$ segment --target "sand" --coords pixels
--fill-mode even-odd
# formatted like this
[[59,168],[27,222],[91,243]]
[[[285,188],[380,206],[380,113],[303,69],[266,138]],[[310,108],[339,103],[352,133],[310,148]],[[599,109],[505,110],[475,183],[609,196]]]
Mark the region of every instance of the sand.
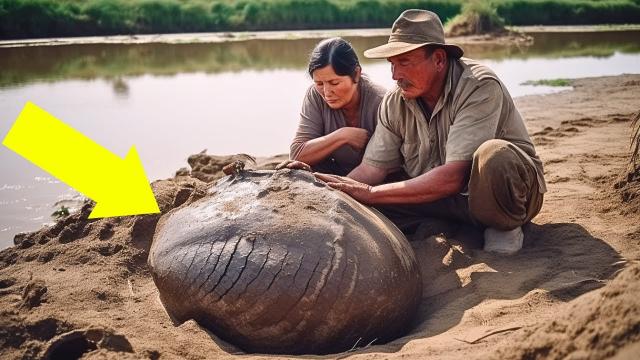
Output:
[[[123,35],[72,37],[7,40],[0,40],[0,47],[55,46],[65,45],[96,44],[147,44],[152,43],[173,44],[196,43],[216,43],[255,40],[274,40],[321,39],[338,36],[343,37],[387,37],[390,32],[390,28],[373,28],[370,29],[303,30],[222,32],[204,33],[151,34],[137,35]],[[490,45],[501,44],[516,45],[528,42],[526,35],[518,34],[524,32],[518,27],[508,27],[514,33],[504,34],[493,34],[466,36],[459,36],[448,38],[452,43],[468,45]],[[635,30],[639,27],[634,25],[614,25],[612,29],[600,26],[588,26],[574,27],[575,31]],[[530,27],[532,32],[548,28],[544,27]],[[571,27],[564,27],[559,31],[571,31]],[[552,31],[557,31],[559,27],[548,27]]]
[[[441,236],[419,231],[411,242],[420,263],[424,285],[423,300],[412,332],[388,344],[357,347],[351,352],[326,356],[305,356],[297,358],[399,358],[420,359],[599,358],[633,359],[640,354],[640,186],[626,175],[632,119],[639,109],[640,74],[573,80],[574,90],[550,95],[522,97],[516,100],[544,164],[549,189],[541,213],[525,229],[525,246],[517,255],[504,257],[483,252],[478,232],[444,226]],[[267,356],[247,355],[191,322],[175,325],[163,309],[145,263],[157,215],[86,221],[87,207],[50,228],[16,238],[16,246],[0,252],[0,359],[32,359],[63,354],[90,359],[161,359],[262,358]],[[202,196],[206,183],[189,175],[189,169],[182,169],[176,178],[152,183],[163,212]],[[196,156],[192,164],[200,163],[198,179],[210,180],[225,157]],[[279,159],[257,159],[258,166],[271,167]]]

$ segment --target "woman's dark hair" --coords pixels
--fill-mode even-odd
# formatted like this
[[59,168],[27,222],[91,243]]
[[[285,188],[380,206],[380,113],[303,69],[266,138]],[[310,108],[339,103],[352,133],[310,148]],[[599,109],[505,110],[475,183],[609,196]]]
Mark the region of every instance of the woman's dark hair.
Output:
[[360,66],[358,58],[351,44],[345,40],[339,37],[327,39],[320,41],[311,53],[308,68],[308,74],[312,77],[315,70],[331,65],[335,73],[340,76],[349,76],[356,82],[357,70]]

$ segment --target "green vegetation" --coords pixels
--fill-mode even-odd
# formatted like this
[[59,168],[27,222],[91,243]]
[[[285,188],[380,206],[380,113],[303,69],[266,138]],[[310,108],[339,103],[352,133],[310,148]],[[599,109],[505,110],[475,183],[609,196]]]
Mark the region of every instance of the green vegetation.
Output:
[[94,35],[254,30],[350,28],[388,27],[402,10],[409,8],[423,8],[436,11],[444,22],[461,13],[462,8],[482,14],[487,14],[491,24],[499,24],[501,17],[508,25],[524,25],[541,24],[546,25],[567,24],[640,23],[640,0],[509,0],[475,1],[468,5],[461,0],[234,0],[0,0],[0,39]]
[[497,14],[497,9],[492,3],[480,0],[473,0],[465,3],[462,7],[462,12],[447,22],[446,28],[447,32],[447,36],[459,36],[480,34],[492,32],[505,32],[505,20]]
[[522,85],[531,85],[538,86],[540,85],[547,86],[562,87],[571,86],[571,82],[569,79],[565,79],[559,78],[561,79],[550,79],[532,80],[522,83]]
[[640,23],[640,0],[555,0],[496,0],[497,13],[511,25],[568,25],[601,24],[607,23],[611,24],[634,23]]
[[63,219],[64,218],[70,215],[69,207],[68,209],[66,206],[62,205],[59,210],[54,211],[51,215],[53,217],[57,220]]
[[395,1],[373,0],[265,0],[226,0],[35,0],[0,0],[0,38],[22,38],[89,35],[222,31],[243,30],[316,29],[355,27],[388,27],[402,10],[409,8],[427,8],[437,12],[445,20],[460,12],[460,2],[456,0],[403,0]]

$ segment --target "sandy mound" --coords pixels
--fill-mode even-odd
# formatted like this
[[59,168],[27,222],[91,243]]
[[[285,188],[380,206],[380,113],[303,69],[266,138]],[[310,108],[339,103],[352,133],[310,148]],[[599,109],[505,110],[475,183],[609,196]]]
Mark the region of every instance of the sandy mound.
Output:
[[[638,193],[627,184],[614,187],[629,162],[629,134],[640,96],[640,75],[573,80],[574,90],[546,96],[532,96],[516,99],[545,165],[549,188],[541,214],[525,230],[525,248],[515,256],[503,257],[482,252],[479,231],[446,223],[432,223],[419,227],[412,244],[424,280],[420,310],[409,335],[383,345],[367,346],[363,344],[346,353],[315,358],[430,358],[447,359],[472,358],[601,358],[605,357],[634,358],[640,350],[639,286],[640,230],[634,203]],[[64,353],[69,358],[156,359],[161,358],[237,358],[239,351],[191,321],[178,325],[165,313],[146,265],[150,242],[160,215],[93,220],[86,219],[92,204],[86,204],[81,211],[37,232],[16,236],[16,246],[0,252],[0,359],[35,359]],[[207,184],[195,178],[195,171],[215,178],[215,157],[198,156],[202,170],[187,171],[173,179],[152,183],[162,213],[203,196]],[[624,192],[629,190],[628,201],[624,201]]]
[[520,358],[533,359],[540,358],[551,359],[574,358],[609,358],[627,345],[640,341],[640,280],[640,264],[634,264],[620,273],[614,280],[603,288],[584,295],[572,301],[550,321],[523,329],[506,343],[499,346],[494,357],[498,359],[511,358]]
[[[78,316],[68,322],[66,313],[77,306],[87,307],[101,311],[122,305],[124,295],[116,289],[125,280],[130,287],[135,276],[147,277],[146,261],[153,233],[160,215],[88,220],[93,204],[87,201],[80,211],[60,221],[53,226],[31,233],[20,234],[14,239],[15,247],[0,252],[0,293],[2,304],[0,327],[0,347],[2,353],[13,354],[12,349],[19,349],[23,359],[34,359],[48,356],[55,358],[64,354],[63,358],[77,358],[85,352],[96,350],[116,352],[133,352],[131,345],[125,336],[116,333],[115,327],[102,326],[101,321],[84,321]],[[190,178],[177,181],[167,180],[153,182],[152,187],[162,213],[203,196],[205,184],[197,179]]]
[[622,214],[631,216],[640,214],[640,172],[636,172],[632,173],[629,173],[624,176],[614,184],[614,200],[621,200],[626,206],[620,210]]
[[191,169],[183,168],[179,169],[175,175],[176,178],[185,177],[193,177],[207,183],[213,182],[226,175],[221,171],[225,165],[232,163],[237,160],[244,162],[247,169],[262,170],[273,170],[277,164],[284,160],[288,159],[288,155],[279,155],[267,158],[261,158],[257,159],[247,154],[242,154],[223,156],[219,156],[206,154],[206,149],[203,152],[189,156],[188,163]]

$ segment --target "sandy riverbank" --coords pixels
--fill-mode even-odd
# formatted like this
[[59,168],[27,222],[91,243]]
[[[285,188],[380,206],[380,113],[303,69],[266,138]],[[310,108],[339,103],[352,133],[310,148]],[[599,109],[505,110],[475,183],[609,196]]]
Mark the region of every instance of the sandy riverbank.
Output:
[[[515,256],[503,257],[481,252],[477,234],[452,230],[441,236],[417,236],[412,243],[420,263],[424,282],[423,300],[415,328],[408,335],[389,344],[372,346],[349,353],[320,357],[440,359],[606,357],[632,358],[640,349],[640,236],[638,187],[619,183],[628,159],[630,121],[639,108],[640,74],[573,80],[574,90],[551,95],[522,97],[516,100],[545,166],[549,189],[541,214],[525,230],[525,248]],[[174,324],[164,311],[146,266],[146,258],[157,216],[148,216],[86,221],[87,209],[53,226],[17,239],[17,246],[0,251],[0,359],[33,359],[62,352],[95,359],[236,358],[241,350],[223,342],[194,323]],[[163,212],[201,195],[206,182],[214,178],[222,159],[195,157],[191,162],[201,180],[186,175],[152,184]],[[258,162],[268,167],[275,163],[264,158]],[[622,196],[622,191],[635,191],[637,196]]]
[[[343,37],[385,37],[389,35],[390,28],[373,28],[371,29],[302,30],[293,31],[227,32],[198,33],[154,34],[77,37],[27,39],[11,40],[0,40],[0,47],[50,46],[63,45],[101,44],[145,44],[154,43],[177,44],[212,43],[253,40],[283,40],[306,39],[320,39],[338,36]],[[513,33],[500,36],[490,35],[447,37],[448,42],[464,45],[493,44],[518,44],[529,41],[526,36],[518,36],[518,34],[536,33],[577,32],[639,31],[640,24],[629,24],[627,25],[593,25],[571,26],[511,26],[507,29]]]
[[[153,43],[176,44],[217,43],[235,41],[260,40],[284,40],[307,39],[319,39],[339,36],[344,37],[385,37],[389,35],[390,28],[374,28],[372,29],[343,29],[327,30],[265,31],[253,32],[249,31],[239,32],[187,33],[99,36],[8,40],[0,40],[0,47],[48,46],[65,45],[98,44],[146,44]],[[465,45],[470,44],[516,44],[528,41],[527,37],[518,33],[535,32],[556,32],[561,31],[566,32],[572,29],[579,32],[592,31],[627,31],[640,29],[640,25],[615,25],[611,26],[577,26],[549,27],[545,26],[527,27],[508,27],[512,33],[498,36],[492,35],[463,36],[447,38],[448,42]]]

